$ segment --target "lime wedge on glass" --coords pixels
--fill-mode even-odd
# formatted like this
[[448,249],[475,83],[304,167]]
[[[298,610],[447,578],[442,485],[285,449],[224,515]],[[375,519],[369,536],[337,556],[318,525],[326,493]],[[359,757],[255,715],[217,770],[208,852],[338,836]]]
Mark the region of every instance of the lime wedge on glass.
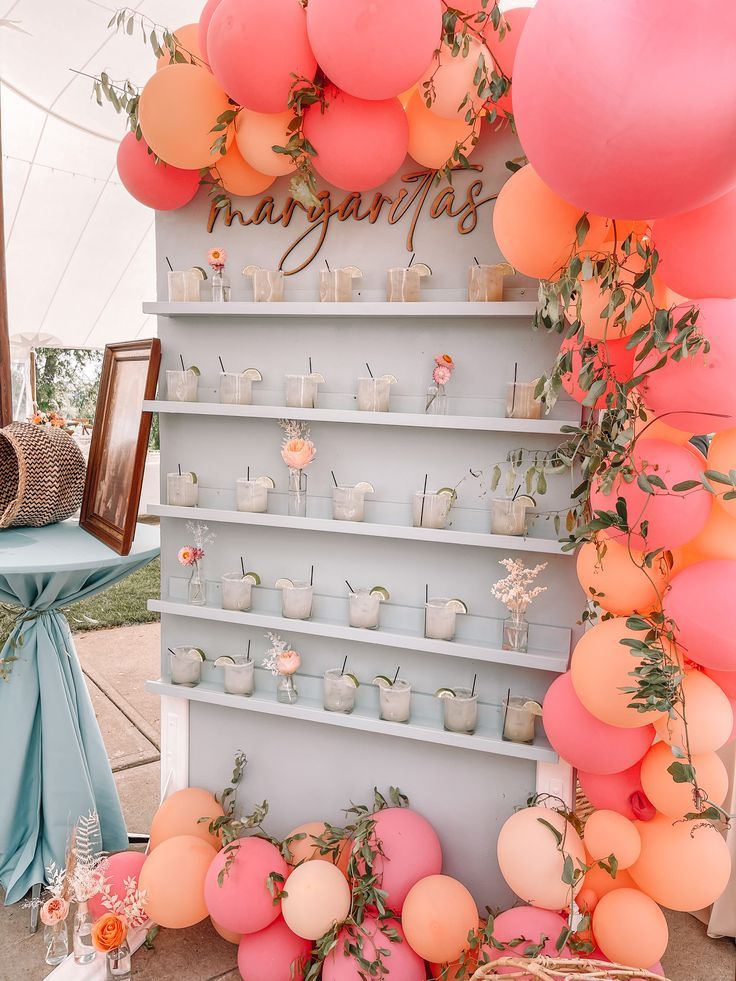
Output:
[[445,494],[450,495],[453,501],[457,498],[457,494],[454,488],[444,487],[439,489],[436,493],[439,494]]
[[259,575],[255,572],[247,572],[244,577],[244,581],[248,581],[253,585],[261,585],[261,579]]
[[189,472],[189,475],[193,484],[198,484],[198,477],[196,472]]
[[343,271],[350,273],[352,278],[362,278],[363,274],[362,270],[358,267],[353,265],[342,266]]
[[427,264],[423,263],[414,263],[410,268],[417,270],[421,278],[432,276],[432,270]]
[[527,700],[522,707],[524,711],[528,712],[533,715],[542,717],[543,712],[542,705],[534,700]]
[[379,687],[389,687],[389,688],[393,686],[392,680],[386,676],[380,675],[373,678],[373,684]]
[[453,598],[448,601],[446,605],[447,609],[459,614],[467,614],[468,610],[467,605],[460,599]]
[[234,659],[230,656],[225,655],[223,656],[219,656],[214,662],[214,667],[223,667],[227,665],[234,665],[235,663]]
[[192,373],[197,377],[201,376],[201,371],[199,367],[195,365],[191,366],[189,366],[186,370]]
[[207,273],[203,267],[196,266],[192,266],[189,271],[198,273],[198,278],[203,281],[207,280]]
[[390,599],[390,595],[388,590],[384,587],[379,585],[380,586],[374,586],[370,591],[370,595],[378,595],[381,597],[381,601],[385,602]]
[[288,588],[293,588],[294,584],[293,581],[287,578],[278,578],[275,583],[275,588],[281,589]]
[[390,374],[385,374],[379,377],[387,382],[391,385],[398,383],[398,379],[394,375]]
[[315,381],[315,383],[320,384],[325,384],[325,378],[321,373],[317,372],[311,372],[308,377]]
[[206,656],[203,650],[196,648],[191,648],[187,653],[187,657],[196,660],[198,657],[202,662],[206,662]]
[[269,490],[275,489],[275,483],[272,477],[264,476],[260,476],[255,479],[256,484]]
[[256,382],[260,382],[263,380],[262,373],[256,368],[251,367],[244,370],[241,374],[247,379]]
[[523,503],[527,508],[532,508],[536,506],[536,502],[534,498],[528,495],[521,494],[514,498],[515,502]]
[[359,687],[360,683],[358,679],[355,675],[349,673],[345,673],[341,676],[348,681],[347,682],[357,689]]
[[371,483],[363,481],[355,485],[355,490],[356,490],[365,494],[371,494],[375,493],[375,489]]
[[251,264],[244,267],[241,274],[245,277],[250,277],[254,276],[256,272],[262,269],[262,266]]
[[435,696],[439,698],[455,698],[456,696],[454,690],[446,687],[441,687],[435,692]]

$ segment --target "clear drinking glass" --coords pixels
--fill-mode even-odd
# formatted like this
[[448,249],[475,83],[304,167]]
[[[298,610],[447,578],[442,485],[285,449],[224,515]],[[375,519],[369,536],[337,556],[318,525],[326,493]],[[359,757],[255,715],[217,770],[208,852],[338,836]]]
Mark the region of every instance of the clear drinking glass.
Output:
[[188,507],[196,507],[198,503],[198,494],[199,486],[190,472],[183,473],[167,473],[167,504],[171,506]]
[[311,375],[298,375],[286,374],[285,379],[285,401],[287,407],[316,408],[317,380]]
[[351,302],[352,298],[353,274],[351,270],[341,268],[331,270],[325,269],[319,269],[319,297],[321,302]]
[[395,267],[387,270],[387,302],[418,302],[420,298],[421,275],[419,270],[409,267]]
[[126,939],[120,946],[106,953],[106,981],[130,981],[131,977],[131,951]]
[[168,296],[169,302],[191,302],[200,300],[200,284],[202,280],[202,275],[198,270],[168,271]]
[[505,276],[512,274],[515,270],[508,264],[502,263],[493,265],[477,264],[470,265],[468,269],[468,301],[473,302],[496,302],[503,300],[503,283]]
[[352,712],[355,706],[356,690],[353,681],[338,668],[326,670],[324,677],[324,683],[323,704],[326,711],[338,712],[348,714]]
[[477,725],[478,707],[478,694],[471,694],[471,689],[465,688],[454,688],[455,696],[441,699],[443,706],[443,719],[444,729],[448,731],[473,734]]
[[365,492],[354,486],[341,486],[333,487],[333,519],[338,520],[359,522],[364,520]]
[[256,481],[245,478],[238,478],[236,481],[236,502],[237,510],[242,512],[263,513],[267,511],[268,495],[268,489]]
[[450,494],[444,494],[416,492],[413,497],[412,508],[412,519],[414,527],[437,529],[445,529],[453,500]]
[[253,280],[254,302],[279,302],[283,300],[284,290],[284,273],[280,270],[256,269],[253,274]]
[[196,402],[197,400],[199,377],[196,373],[188,369],[182,370],[166,370],[167,396],[168,401],[191,402]]
[[506,741],[528,744],[533,743],[535,732],[535,725],[537,713],[530,710],[532,706],[537,707],[537,703],[527,697],[519,696],[504,697],[502,704],[504,711],[504,721],[502,738]]
[[223,372],[220,376],[219,386],[220,404],[229,404],[248,405],[252,404],[252,380],[243,373]]
[[491,533],[514,536],[522,536],[526,534],[527,524],[527,505],[524,500],[518,500],[494,498],[491,502]]
[[542,403],[534,397],[537,381],[531,382],[513,382],[507,384],[506,409],[505,413],[507,418],[536,420],[541,418]]
[[198,651],[188,646],[173,647],[169,652],[171,683],[188,687],[196,687],[201,681],[202,659]]
[[349,594],[349,625],[356,628],[373,629],[378,628],[381,602],[381,596],[377,593],[373,594],[368,588],[359,588]]
[[314,587],[307,582],[297,581],[291,586],[283,586],[282,591],[282,616],[286,618],[303,620],[310,619],[312,610]]
[[222,609],[241,612],[250,610],[252,601],[252,582],[239,574],[228,573],[223,575],[221,579],[221,601]]
[[236,660],[235,664],[227,664],[224,668],[224,689],[226,693],[250,697],[255,690],[254,675],[254,668],[255,662],[251,660]]
[[389,408],[391,384],[389,380],[384,378],[359,377],[357,387],[357,406],[359,411],[389,412]]
[[451,601],[447,598],[430,598],[425,605],[425,638],[449,641],[453,640],[456,632],[457,612],[448,606]]
[[379,698],[380,716],[382,720],[401,723],[409,723],[411,711],[411,684],[403,679],[399,678],[390,686],[384,684],[379,687]]

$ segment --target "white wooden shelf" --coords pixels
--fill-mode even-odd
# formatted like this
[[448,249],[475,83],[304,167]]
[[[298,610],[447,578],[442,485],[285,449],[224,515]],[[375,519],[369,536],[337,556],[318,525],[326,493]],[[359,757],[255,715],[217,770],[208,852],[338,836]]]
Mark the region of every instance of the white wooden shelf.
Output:
[[[325,711],[320,698],[300,694],[298,702],[293,705],[284,705],[276,700],[275,692],[258,691],[250,697],[226,694],[221,688],[210,682],[203,682],[191,689],[162,680],[146,682],[146,690],[155,694],[259,713],[388,735],[502,756],[545,762],[557,762],[558,757],[545,738],[539,735],[531,745],[508,742],[501,738],[501,708],[496,706],[479,706],[479,723],[474,735],[445,732],[441,722],[441,706],[438,699],[425,694],[412,694],[412,717],[409,723],[394,723],[380,720],[377,707],[357,706],[350,715]],[[297,675],[295,681],[298,689],[305,679]]]
[[[212,606],[197,606],[172,598],[147,601],[149,610],[173,616],[259,628],[425,653],[433,653],[483,662],[561,673],[567,669],[571,631],[566,629],[531,625],[532,639],[537,635],[551,645],[557,645],[560,649],[533,648],[526,653],[503,650],[500,644],[476,635],[501,632],[501,622],[486,618],[463,616],[458,617],[458,634],[452,642],[427,639],[420,633],[423,611],[387,604],[381,611],[382,626],[374,630],[349,627],[347,621],[347,599],[343,603],[346,615],[342,621],[334,616],[341,603],[334,597],[315,597],[315,614],[309,621],[283,618],[275,608],[280,608],[280,591],[257,587],[252,591],[256,608],[246,612],[231,611]],[[403,621],[408,626],[398,627],[396,621]]]
[[512,301],[476,303],[460,300],[449,300],[400,303],[360,299],[347,303],[325,303],[301,300],[274,302],[233,301],[228,303],[215,303],[210,301],[190,302],[143,302],[143,313],[171,317],[200,317],[213,316],[229,318],[240,317],[270,318],[288,316],[294,318],[358,318],[362,317],[387,318],[532,318],[538,306],[535,301]]

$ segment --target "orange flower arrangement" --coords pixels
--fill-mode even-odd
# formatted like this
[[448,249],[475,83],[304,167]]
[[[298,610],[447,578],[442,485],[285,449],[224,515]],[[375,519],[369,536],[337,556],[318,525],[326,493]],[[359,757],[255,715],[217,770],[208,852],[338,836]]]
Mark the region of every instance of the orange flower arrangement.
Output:
[[107,913],[94,923],[92,934],[92,943],[98,951],[106,953],[121,946],[127,936],[128,929],[126,921],[115,913]]

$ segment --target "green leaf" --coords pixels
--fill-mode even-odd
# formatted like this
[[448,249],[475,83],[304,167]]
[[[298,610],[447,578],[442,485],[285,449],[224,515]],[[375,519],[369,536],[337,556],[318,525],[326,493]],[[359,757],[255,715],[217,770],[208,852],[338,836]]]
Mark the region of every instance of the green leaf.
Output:
[[690,764],[679,762],[674,762],[667,768],[667,772],[673,777],[673,781],[678,784],[687,783],[693,783],[696,778],[695,768]]

